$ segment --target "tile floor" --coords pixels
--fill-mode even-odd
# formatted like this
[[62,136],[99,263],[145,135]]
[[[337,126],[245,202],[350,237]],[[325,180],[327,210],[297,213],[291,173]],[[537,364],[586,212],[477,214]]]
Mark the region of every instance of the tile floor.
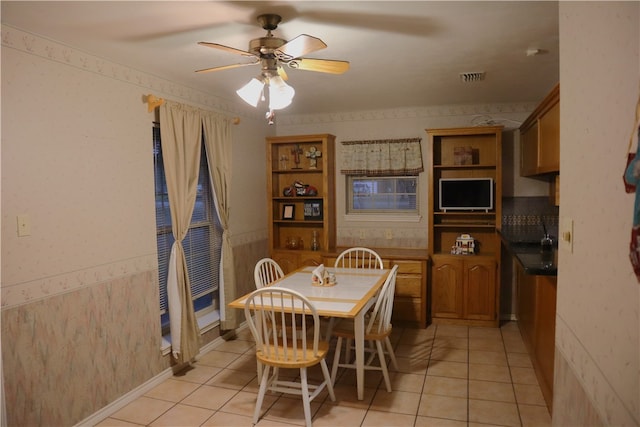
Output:
[[[516,323],[508,322],[500,328],[484,328],[432,325],[425,329],[407,329],[395,328],[392,337],[400,371],[391,372],[393,392],[387,393],[380,373],[371,371],[365,374],[365,400],[357,401],[354,371],[348,370],[340,371],[335,387],[336,401],[332,402],[325,391],[312,402],[313,426],[416,426],[460,427],[465,426],[551,426],[551,420]],[[168,379],[101,422],[97,426],[250,426],[257,393],[256,368],[253,340],[246,328],[239,332],[236,340],[224,342],[200,358],[187,373]],[[304,417],[300,398],[295,396],[268,394],[265,398],[262,417],[257,426],[304,425]],[[322,378],[319,368],[309,374],[310,378]],[[330,368],[333,354],[328,359]]]

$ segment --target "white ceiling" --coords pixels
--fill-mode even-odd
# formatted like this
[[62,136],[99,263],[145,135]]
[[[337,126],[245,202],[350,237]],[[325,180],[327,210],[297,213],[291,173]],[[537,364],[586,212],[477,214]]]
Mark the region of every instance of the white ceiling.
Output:
[[[242,56],[197,45],[197,41],[209,41],[247,51],[250,39],[264,36],[266,32],[255,21],[261,13],[278,13],[283,19],[273,35],[289,40],[302,33],[321,38],[329,47],[307,56],[314,58],[348,60],[351,65],[350,70],[341,75],[287,69],[289,84],[297,90],[293,103],[280,114],[307,114],[442,105],[529,102],[539,102],[559,80],[558,2],[552,1],[443,1],[260,1],[69,1],[1,1],[1,22],[104,58],[231,101],[238,99],[235,91],[261,72],[258,65],[196,75],[195,70],[247,61]],[[461,83],[459,73],[486,71],[485,81]],[[527,56],[528,49],[539,49],[539,55]]]

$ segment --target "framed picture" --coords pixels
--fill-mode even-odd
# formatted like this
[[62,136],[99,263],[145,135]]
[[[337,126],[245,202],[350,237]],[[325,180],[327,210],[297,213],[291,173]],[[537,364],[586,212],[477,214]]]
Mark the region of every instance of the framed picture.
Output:
[[282,219],[285,220],[293,220],[295,216],[295,205],[293,204],[285,204],[284,206],[283,204]]
[[304,202],[304,220],[323,220],[323,200],[311,200]]

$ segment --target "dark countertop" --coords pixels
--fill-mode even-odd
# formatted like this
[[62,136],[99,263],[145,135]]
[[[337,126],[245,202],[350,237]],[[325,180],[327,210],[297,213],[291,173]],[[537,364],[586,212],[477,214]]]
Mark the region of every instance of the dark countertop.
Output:
[[507,250],[522,266],[527,274],[536,275],[546,275],[557,276],[557,241],[554,236],[554,245],[552,251],[542,251],[540,243],[543,234],[538,229],[534,229],[530,227],[509,227],[498,230],[502,240],[503,244]]

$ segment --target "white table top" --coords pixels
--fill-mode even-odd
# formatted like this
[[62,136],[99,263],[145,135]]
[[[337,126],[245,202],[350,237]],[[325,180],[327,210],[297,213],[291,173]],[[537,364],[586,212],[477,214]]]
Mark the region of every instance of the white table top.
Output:
[[[324,316],[348,318],[354,318],[362,309],[377,293],[384,283],[390,271],[389,269],[326,268],[327,270],[334,273],[338,283],[333,286],[315,286],[311,284],[311,273],[315,267],[310,266],[301,268],[289,274],[270,285],[294,290],[300,293],[312,301],[319,315]],[[249,294],[230,302],[229,307],[236,308],[244,308],[244,303]]]

